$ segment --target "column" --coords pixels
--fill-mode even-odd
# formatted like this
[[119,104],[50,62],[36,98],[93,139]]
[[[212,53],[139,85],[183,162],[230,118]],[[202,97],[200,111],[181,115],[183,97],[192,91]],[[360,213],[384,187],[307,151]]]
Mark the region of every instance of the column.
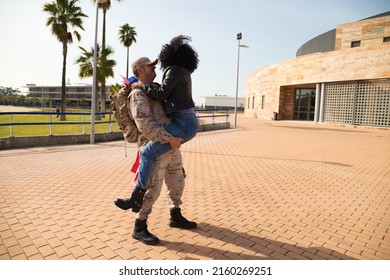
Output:
[[325,83],[321,83],[321,91],[320,96],[321,94],[320,101],[320,107],[319,118],[319,122],[322,123],[324,122],[325,104]]

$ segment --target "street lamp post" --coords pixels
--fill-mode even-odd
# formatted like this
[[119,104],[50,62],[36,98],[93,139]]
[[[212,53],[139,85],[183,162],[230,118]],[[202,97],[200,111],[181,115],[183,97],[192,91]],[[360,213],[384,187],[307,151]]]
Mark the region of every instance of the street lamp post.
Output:
[[239,75],[239,67],[240,53],[240,49],[241,47],[246,48],[250,47],[249,46],[240,44],[240,40],[242,39],[242,34],[241,32],[237,34],[238,46],[238,51],[237,68],[237,73],[236,88],[235,105],[235,111],[234,116],[235,114],[235,119],[234,128],[236,128],[237,124],[237,118],[238,94]]
[[91,113],[90,144],[94,144],[95,142],[95,123],[96,105],[97,99],[96,101],[97,87],[97,75],[96,71],[97,65],[97,48],[98,26],[98,14],[99,4],[103,4],[109,0],[97,0],[96,3],[96,13],[95,34],[94,48],[93,69],[93,84],[92,88],[91,109]]

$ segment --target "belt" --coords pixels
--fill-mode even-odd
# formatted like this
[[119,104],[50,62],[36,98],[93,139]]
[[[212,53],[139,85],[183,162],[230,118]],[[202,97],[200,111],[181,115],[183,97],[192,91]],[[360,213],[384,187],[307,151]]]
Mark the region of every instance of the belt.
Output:
[[195,112],[194,108],[186,108],[188,109],[178,110],[174,112],[183,113],[195,113]]

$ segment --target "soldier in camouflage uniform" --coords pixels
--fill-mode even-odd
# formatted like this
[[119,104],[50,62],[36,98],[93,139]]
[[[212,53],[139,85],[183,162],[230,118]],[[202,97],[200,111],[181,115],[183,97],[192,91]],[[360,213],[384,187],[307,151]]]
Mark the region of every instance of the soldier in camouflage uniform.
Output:
[[[157,158],[156,163],[151,176],[148,182],[148,186],[146,192],[142,193],[142,189],[135,188],[131,197],[124,199],[117,199],[114,204],[124,210],[132,208],[136,218],[134,231],[132,237],[148,245],[154,245],[159,243],[159,239],[148,231],[146,222],[154,204],[160,194],[164,178],[168,189],[168,198],[171,218],[169,224],[172,227],[187,229],[193,229],[197,227],[196,223],[188,220],[182,216],[180,206],[182,203],[181,199],[185,183],[185,177],[180,150],[181,139],[172,136],[164,130],[164,126],[170,123],[170,119],[166,115],[160,102],[149,98],[144,93],[141,88],[135,88],[130,94],[128,98],[128,107],[130,111],[131,117],[135,122],[140,132],[138,140],[138,145],[140,148],[142,157],[142,147],[149,141],[164,143],[170,143],[173,149]],[[152,82],[156,76],[155,71],[156,60],[152,62],[147,57],[141,57],[134,62],[132,66],[134,73],[141,82]],[[137,209],[137,202],[133,202],[139,199],[143,199],[142,207]]]

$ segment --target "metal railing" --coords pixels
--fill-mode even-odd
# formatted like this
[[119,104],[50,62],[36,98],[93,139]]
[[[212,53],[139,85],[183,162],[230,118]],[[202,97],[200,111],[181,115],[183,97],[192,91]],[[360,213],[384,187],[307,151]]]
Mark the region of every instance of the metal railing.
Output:
[[225,122],[228,122],[229,120],[229,111],[227,110],[223,111],[219,110],[212,110],[196,109],[195,111],[198,119],[205,119],[209,118],[210,119],[212,124],[216,122],[218,120],[215,118],[225,118]]
[[[5,115],[9,115],[10,117],[8,123],[0,123],[0,127],[5,126],[9,126],[9,137],[13,137],[13,127],[16,126],[44,125],[49,125],[49,136],[53,136],[53,125],[82,125],[82,134],[86,134],[86,125],[90,125],[90,121],[86,121],[84,117],[92,115],[86,112],[66,113],[48,112],[0,112],[0,116]],[[47,115],[50,121],[44,122],[15,122],[13,118],[16,115]],[[78,121],[53,121],[53,115],[57,116],[66,115],[75,115],[82,116],[82,120]],[[95,124],[101,124],[110,123],[110,132],[112,132],[112,124],[115,123],[115,120],[112,120],[112,114],[109,112],[102,112],[100,113],[96,113],[96,115],[105,115],[105,114],[109,115],[109,121],[95,121]]]
[[[49,136],[53,136],[53,126],[58,125],[82,125],[82,134],[86,134],[86,126],[91,124],[91,121],[86,121],[86,116],[92,115],[88,112],[68,112],[64,113],[50,112],[0,112],[0,117],[5,115],[9,115],[9,122],[0,123],[0,128],[7,126],[9,127],[9,137],[13,137],[14,132],[13,131],[14,126],[46,125],[49,126]],[[196,114],[198,119],[209,120],[213,124],[224,118],[227,123],[230,115],[226,109],[226,112],[218,110],[208,110],[196,109]],[[32,122],[15,122],[13,116],[17,115],[48,115],[48,121]],[[95,120],[95,125],[110,124],[108,132],[113,132],[113,126],[116,122],[111,112],[100,112],[95,115],[108,115],[110,120],[104,121]],[[53,121],[53,116],[59,116],[62,115],[77,115],[83,118],[78,121]]]

